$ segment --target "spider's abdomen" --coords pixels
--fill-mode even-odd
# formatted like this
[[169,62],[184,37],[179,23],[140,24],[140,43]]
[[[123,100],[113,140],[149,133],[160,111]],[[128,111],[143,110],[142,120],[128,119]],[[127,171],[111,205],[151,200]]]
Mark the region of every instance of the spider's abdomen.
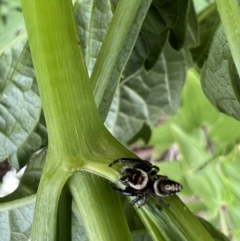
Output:
[[155,180],[154,185],[154,191],[156,195],[161,196],[168,196],[176,193],[181,191],[182,189],[182,185],[176,182],[171,180],[164,176],[159,176],[158,179]]

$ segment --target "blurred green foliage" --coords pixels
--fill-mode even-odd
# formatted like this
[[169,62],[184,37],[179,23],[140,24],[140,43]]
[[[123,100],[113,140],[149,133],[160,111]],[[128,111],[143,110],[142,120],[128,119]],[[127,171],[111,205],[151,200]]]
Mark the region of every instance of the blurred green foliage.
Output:
[[181,97],[181,105],[176,116],[170,117],[161,125],[153,130],[149,144],[154,146],[154,152],[155,158],[168,149],[171,152],[176,151],[172,146],[177,145],[177,157],[177,161],[166,162],[159,164],[162,173],[166,174],[183,184],[184,188],[183,192],[183,199],[193,212],[202,216],[208,220],[230,237],[234,237],[234,240],[240,240],[239,231],[240,233],[240,211],[238,207],[239,203],[240,164],[239,160],[240,154],[239,144],[240,128],[240,122],[219,112],[212,106],[204,95],[201,89],[199,73],[193,69],[188,72],[188,76]]
[[13,0],[7,1],[1,0],[0,3],[0,53],[1,53],[4,47],[16,39],[16,37],[25,32],[25,26],[21,10],[21,7],[20,0]]

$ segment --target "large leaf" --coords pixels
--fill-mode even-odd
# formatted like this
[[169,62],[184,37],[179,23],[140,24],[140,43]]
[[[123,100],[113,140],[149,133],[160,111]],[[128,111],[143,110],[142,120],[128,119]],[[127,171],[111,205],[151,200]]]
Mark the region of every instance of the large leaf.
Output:
[[212,104],[220,111],[239,120],[240,120],[240,93],[238,87],[239,77],[236,76],[236,72],[233,64],[231,54],[224,31],[221,25],[216,32],[210,49],[209,56],[202,70],[202,76],[201,80],[203,89],[206,95]]
[[32,196],[25,198],[21,201],[16,201],[9,205],[8,203],[0,205],[0,225],[1,241],[7,241],[18,240],[25,241],[29,240],[33,218],[35,203],[35,196]]
[[113,11],[110,0],[109,1],[97,0],[99,1],[91,0],[89,1],[76,1],[74,7],[74,11],[76,22],[78,34],[81,42],[81,45],[87,67],[89,76],[91,76],[93,68],[102,45],[108,26],[111,20],[113,15]]
[[169,41],[172,47],[177,50],[180,50],[183,46],[186,40],[187,24],[188,11],[190,6],[190,0],[178,0],[174,1],[170,0],[161,1],[157,0],[154,0],[153,3],[157,8],[163,19],[170,30],[170,36]]
[[[121,83],[115,96],[107,119],[105,123],[108,128],[113,134],[117,138],[122,142],[126,142],[136,133],[140,130],[145,121],[151,126],[155,125],[158,120],[160,113],[173,114],[176,112],[178,105],[181,90],[185,81],[186,73],[185,59],[182,51],[178,52],[174,50],[167,44],[158,59],[154,67],[148,72],[143,67],[130,76],[130,72],[129,69],[138,69],[142,64],[136,61],[140,59],[138,57],[135,61],[134,55],[144,56],[144,52],[138,52],[137,44],[128,63],[126,74],[126,78]],[[142,62],[145,60],[142,56]]]
[[1,93],[0,98],[0,161],[4,160],[8,158],[12,165],[17,169],[19,169],[27,163],[34,152],[47,144],[47,138],[46,129],[42,113],[41,103],[36,82],[35,75],[32,64],[29,48],[25,41],[18,42],[18,43],[3,53],[0,58],[0,89]]
[[168,28],[165,23],[165,22],[159,13],[154,5],[153,4],[150,8],[148,13],[143,23],[141,31],[141,34],[144,40],[147,50],[147,56],[145,64],[145,68],[148,70],[152,68],[155,65],[158,58],[160,54],[163,49],[168,36]]

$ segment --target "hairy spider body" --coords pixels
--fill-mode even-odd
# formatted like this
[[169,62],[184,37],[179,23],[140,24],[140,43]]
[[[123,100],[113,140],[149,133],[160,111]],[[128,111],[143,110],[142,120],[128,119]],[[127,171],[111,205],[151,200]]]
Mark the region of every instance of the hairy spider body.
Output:
[[147,201],[149,195],[157,200],[162,203],[167,204],[161,197],[168,196],[176,193],[182,191],[182,185],[176,182],[171,180],[166,176],[161,175],[157,175],[159,169],[157,166],[153,165],[149,162],[144,160],[131,158],[122,158],[116,160],[109,165],[110,167],[118,163],[128,163],[133,165],[128,165],[124,166],[120,169],[120,173],[125,175],[119,179],[119,182],[125,186],[125,189],[120,189],[112,183],[112,189],[124,195],[137,197],[131,201],[130,204],[133,205],[141,200],[141,202],[138,207],[144,206]]

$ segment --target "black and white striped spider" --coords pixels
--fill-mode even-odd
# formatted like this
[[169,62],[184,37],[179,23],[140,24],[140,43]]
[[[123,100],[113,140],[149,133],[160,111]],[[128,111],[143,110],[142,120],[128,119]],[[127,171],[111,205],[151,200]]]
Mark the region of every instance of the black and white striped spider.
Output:
[[138,207],[139,208],[146,204],[149,195],[157,200],[162,203],[168,204],[160,198],[171,195],[181,191],[182,189],[182,185],[176,182],[171,180],[166,176],[158,175],[159,169],[157,166],[153,165],[149,162],[144,160],[132,158],[121,158],[112,162],[109,166],[110,167],[118,163],[130,164],[131,165],[126,165],[122,167],[119,171],[120,173],[125,175],[119,179],[119,182],[125,186],[125,189],[119,189],[115,184],[111,183],[112,188],[113,190],[122,194],[126,196],[131,196],[135,197],[130,203],[130,205],[134,205],[136,203],[141,200],[141,201]]

